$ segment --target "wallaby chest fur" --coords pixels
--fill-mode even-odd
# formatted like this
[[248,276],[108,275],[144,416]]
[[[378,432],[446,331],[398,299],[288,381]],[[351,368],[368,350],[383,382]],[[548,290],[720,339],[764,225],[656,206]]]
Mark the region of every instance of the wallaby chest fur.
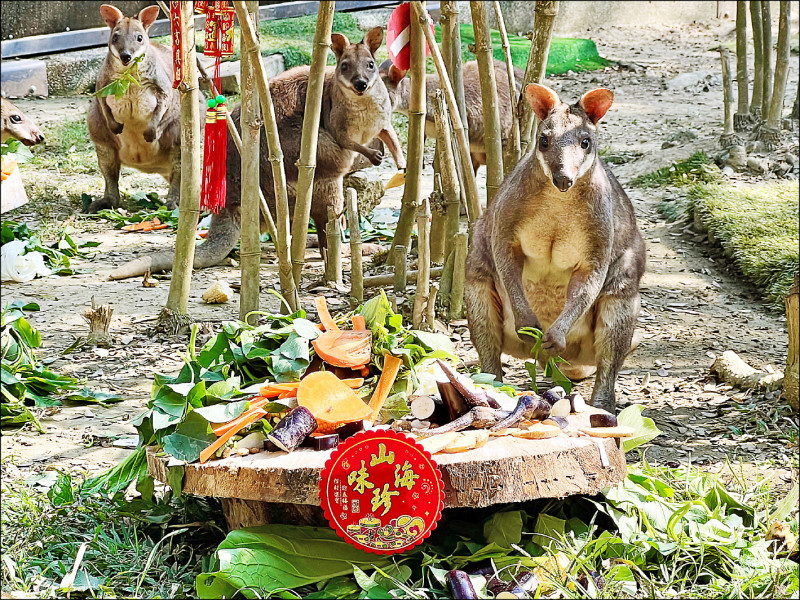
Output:
[[[596,124],[612,102],[608,89],[585,93],[578,105],[567,107],[549,88],[529,85],[530,101],[543,121],[537,145],[506,178],[488,209],[476,224],[467,266],[466,304],[472,339],[481,359],[482,369],[502,377],[501,353],[528,359],[533,344],[532,337],[518,334],[520,327],[535,327],[544,331],[542,362],[548,354],[561,356],[570,364],[563,369],[568,376],[579,379],[598,372],[592,398],[595,405],[614,410],[614,385],[620,365],[631,349],[633,331],[639,308],[638,286],[645,267],[644,243],[637,226],[632,204],[610,170],[597,155]],[[540,95],[549,100],[542,106],[535,103]]]

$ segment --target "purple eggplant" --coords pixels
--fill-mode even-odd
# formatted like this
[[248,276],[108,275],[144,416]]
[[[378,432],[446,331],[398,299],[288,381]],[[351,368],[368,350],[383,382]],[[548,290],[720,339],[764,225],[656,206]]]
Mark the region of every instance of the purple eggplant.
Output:
[[452,593],[452,598],[459,599],[473,600],[479,598],[473,586],[469,576],[466,572],[458,570],[452,570],[447,572],[445,577]]
[[287,452],[291,452],[297,448],[309,434],[316,430],[318,425],[316,420],[311,412],[306,407],[298,406],[290,412],[276,424],[272,431],[267,435],[267,439],[277,446],[281,450]]

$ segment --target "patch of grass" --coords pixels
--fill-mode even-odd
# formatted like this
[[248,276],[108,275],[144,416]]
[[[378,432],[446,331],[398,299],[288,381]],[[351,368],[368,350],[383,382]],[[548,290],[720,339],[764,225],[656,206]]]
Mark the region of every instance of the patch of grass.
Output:
[[713,183],[719,181],[721,177],[720,171],[713,162],[703,151],[694,154],[685,160],[674,163],[668,167],[664,167],[653,172],[639,176],[631,181],[632,185],[648,188],[672,186],[684,186],[701,183]]
[[739,187],[728,184],[706,184],[694,186],[689,190],[688,197],[697,216],[713,237],[723,248],[745,277],[757,284],[768,298],[780,309],[783,305],[783,297],[790,287],[800,261],[800,225],[798,221],[800,206],[798,180],[767,183],[755,186]]
[[66,502],[54,500],[58,496],[46,491],[56,489],[52,470],[34,476],[40,484],[28,485],[20,481],[8,481],[4,474],[2,488],[3,503],[0,511],[2,526],[2,592],[24,592],[36,597],[64,597],[67,591],[61,584],[73,569],[80,547],[86,545],[72,588],[73,597],[179,598],[193,596],[195,576],[202,571],[202,558],[223,537],[213,519],[223,519],[218,507],[203,500],[184,495],[179,502],[170,498],[143,511],[137,510],[143,501],[109,500],[98,496],[82,499],[77,496]]
[[96,155],[93,144],[89,138],[88,129],[85,117],[63,122],[59,122],[44,128],[45,142],[43,146],[32,147],[33,157],[28,164],[41,169],[52,170],[65,174],[98,174],[98,168]]

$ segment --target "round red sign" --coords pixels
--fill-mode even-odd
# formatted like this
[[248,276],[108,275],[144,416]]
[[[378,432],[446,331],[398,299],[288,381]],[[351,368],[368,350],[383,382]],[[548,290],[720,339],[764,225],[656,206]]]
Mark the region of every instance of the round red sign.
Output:
[[321,476],[320,494],[325,516],[339,536],[356,547],[378,554],[391,554],[403,552],[421,543],[437,526],[443,506],[444,494],[441,474],[430,453],[408,436],[389,430],[374,430],[357,433],[337,448],[326,463]]
[[[395,66],[402,71],[407,71],[410,66],[410,26],[411,8],[410,3],[406,2],[396,8],[391,15],[387,27],[387,47],[390,59]],[[435,27],[432,19],[426,10],[427,19],[430,28],[435,37]],[[425,48],[426,57],[431,53],[426,41]]]

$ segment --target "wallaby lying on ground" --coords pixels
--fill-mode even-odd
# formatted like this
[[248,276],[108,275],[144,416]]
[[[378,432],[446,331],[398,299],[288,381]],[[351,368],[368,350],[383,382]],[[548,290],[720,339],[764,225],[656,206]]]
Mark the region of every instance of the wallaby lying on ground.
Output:
[[[344,204],[342,178],[350,171],[357,153],[364,155],[374,164],[381,164],[381,151],[365,146],[377,137],[385,143],[399,168],[405,168],[405,160],[398,139],[391,125],[392,107],[387,89],[379,76],[374,54],[383,42],[383,30],[378,26],[368,32],[360,43],[353,44],[342,34],[331,35],[333,49],[337,59],[337,67],[327,69],[324,84],[311,211],[318,234],[320,248],[326,248],[325,226],[328,220],[327,208],[332,205],[338,215],[342,213]],[[296,162],[299,158],[303,117],[308,84],[309,66],[300,66],[285,72],[270,81],[270,86],[284,159],[289,199],[290,216],[293,212],[298,174]],[[214,216],[205,242],[196,249],[193,268],[203,268],[221,262],[235,245],[240,233],[240,184],[241,158],[229,137],[227,160],[228,177],[226,207]],[[110,276],[116,279],[141,275],[148,267],[153,272],[171,269],[173,253],[163,253],[140,258],[116,269]],[[275,213],[274,188],[266,136],[262,134],[260,154],[260,179],[262,190],[271,211]],[[232,111],[232,118],[239,129],[240,107]]]
[[0,102],[0,121],[2,125],[1,137],[1,141],[4,142],[11,138],[18,140],[28,147],[40,143],[44,140],[44,135],[32,119],[27,116],[9,100],[3,98]]
[[[477,61],[471,61],[463,64],[462,72],[469,139],[473,167],[476,172],[478,167],[486,164],[481,91]],[[505,63],[494,59],[495,73],[503,146],[505,148],[509,138],[512,124],[512,107],[515,106],[521,92],[524,75],[524,71],[515,67],[516,93],[511,97],[509,93],[508,77]],[[435,122],[429,95],[440,88],[439,75],[434,73],[426,75],[427,113],[425,121],[425,137],[436,138]],[[396,100],[396,111],[408,116],[408,108],[411,90],[411,79],[405,78],[393,86],[390,81],[386,81],[390,94],[398,96]],[[381,75],[387,80],[390,68],[395,68],[389,59],[381,64]]]
[[542,122],[532,151],[526,155],[504,181],[487,210],[476,224],[467,264],[465,299],[472,340],[481,360],[482,370],[502,378],[501,352],[528,359],[533,343],[530,337],[517,335],[519,327],[534,326],[545,332],[542,347],[548,354],[562,356],[570,364],[561,370],[572,379],[582,379],[597,371],[592,397],[593,405],[613,412],[615,408],[615,382],[624,358],[632,349],[632,338],[640,306],[639,283],[645,268],[645,246],[637,225],[631,202],[610,170],[598,156],[597,123],[612,104],[613,92],[603,88],[586,92],[574,106],[562,103],[555,91],[535,83],[526,88],[526,99]]
[[166,205],[173,208],[178,204],[180,193],[180,115],[178,91],[172,88],[172,56],[169,49],[148,39],[148,30],[159,14],[159,7],[151,6],[140,11],[137,17],[125,17],[119,9],[110,5],[102,5],[99,12],[111,29],[106,59],[96,79],[97,91],[121,75],[139,56],[145,55],[138,66],[140,85],[131,84],[119,100],[113,95],[92,99],[87,118],[90,137],[95,145],[100,169],[105,181],[104,197],[90,204],[89,212],[121,206],[118,183],[121,165],[133,167],[143,172],[161,174],[170,184]]

